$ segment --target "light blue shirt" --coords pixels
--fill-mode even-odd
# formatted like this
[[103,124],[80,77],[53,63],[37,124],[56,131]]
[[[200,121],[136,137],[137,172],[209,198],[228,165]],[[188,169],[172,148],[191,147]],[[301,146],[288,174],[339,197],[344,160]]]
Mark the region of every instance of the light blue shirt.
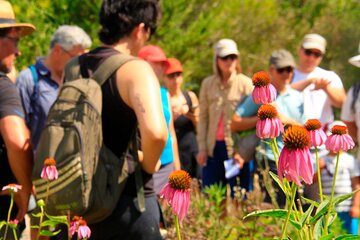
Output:
[[168,130],[168,138],[164,149],[160,157],[161,165],[164,165],[173,162],[173,157],[172,140],[171,138],[169,126],[171,117],[171,112],[168,95],[168,91],[164,88],[162,86],[160,90],[161,94],[162,107],[166,122],[166,123]]
[[[277,94],[277,97],[275,101],[278,111],[290,118],[301,124],[305,123],[306,119],[305,114],[304,116],[303,98],[300,92],[288,86],[287,85],[285,94]],[[236,108],[235,112],[238,116],[243,117],[247,117],[256,116],[257,112],[261,105],[255,104],[253,100],[251,94]],[[274,161],[274,156],[271,148],[268,144],[260,143],[264,145],[265,150],[265,154],[267,158]],[[279,151],[285,146],[282,140],[282,133],[276,139]],[[269,142],[267,138],[267,140],[263,140]]]

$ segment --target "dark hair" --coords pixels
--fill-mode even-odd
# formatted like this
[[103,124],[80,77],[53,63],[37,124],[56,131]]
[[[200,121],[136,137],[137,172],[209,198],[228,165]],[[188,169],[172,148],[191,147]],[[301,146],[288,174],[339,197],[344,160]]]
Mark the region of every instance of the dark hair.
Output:
[[0,28],[0,37],[4,37],[8,35],[8,34],[11,30],[13,28],[9,27],[7,28]]
[[98,34],[100,39],[103,43],[111,45],[115,43],[124,37],[129,35],[138,24],[144,23],[146,29],[150,29],[152,35],[155,31],[157,26],[158,19],[160,14],[160,10],[158,0],[104,0],[101,7],[100,14],[100,23],[102,27]]

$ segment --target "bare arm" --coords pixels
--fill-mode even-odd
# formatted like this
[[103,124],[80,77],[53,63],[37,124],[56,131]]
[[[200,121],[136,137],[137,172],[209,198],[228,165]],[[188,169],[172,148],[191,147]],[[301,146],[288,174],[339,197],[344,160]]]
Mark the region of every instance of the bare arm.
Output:
[[188,112],[188,113],[184,115],[189,118],[192,122],[195,128],[196,128],[197,125],[199,121],[199,115],[200,111],[199,106],[199,101],[197,97],[194,92],[188,91],[190,92],[188,92],[191,99],[192,103],[193,110]]
[[328,85],[323,89],[329,98],[330,98],[332,105],[338,108],[341,108],[346,98],[346,93],[344,89],[345,88],[336,88],[332,87],[329,85]]
[[16,203],[19,209],[18,213],[16,217],[18,220],[22,220],[27,210],[30,193],[32,189],[31,175],[32,171],[33,163],[33,154],[30,146],[29,133],[27,128],[23,119],[17,116],[10,115],[5,117],[0,120],[0,131],[5,143],[7,150],[8,158],[11,169],[18,182],[18,184],[22,186],[22,190],[19,191],[15,198]]
[[353,138],[354,141],[357,141],[358,140],[357,137],[358,128],[357,127],[356,122],[352,121],[353,122],[344,121],[344,122],[347,126],[349,135]]
[[154,173],[167,139],[167,129],[164,116],[162,110],[162,106],[160,96],[160,88],[159,83],[151,67],[145,62],[145,61],[135,60],[123,65],[117,72],[117,86],[121,96],[125,103],[131,107],[135,112],[139,125],[143,155],[142,168],[149,173]]
[[207,88],[205,84],[204,84],[206,80],[204,80],[201,87],[200,92],[200,99],[199,103],[200,107],[199,116],[199,122],[197,126],[197,139],[199,147],[199,151],[196,158],[199,165],[202,166],[206,165],[207,159],[207,146],[206,142],[208,127],[209,116],[208,113],[208,108],[207,95],[206,97],[207,92]]
[[307,87],[314,82],[314,79],[310,78],[312,79],[307,79],[301,80],[295,83],[293,83],[292,82],[291,87],[301,92],[302,91]]
[[258,118],[256,115],[251,117],[243,117],[243,118],[239,116],[235,113],[232,118],[230,127],[232,132],[236,132],[248,130],[254,128],[255,128]]
[[[360,192],[358,192],[354,194],[353,199],[352,208],[351,206],[350,213],[351,217],[358,218],[360,217]],[[353,191],[360,189],[360,178],[359,176],[351,179],[352,183],[352,187]]]
[[173,118],[171,115],[169,126],[170,135],[172,139],[172,144],[173,156],[174,166],[174,170],[179,170],[181,169],[181,165],[180,162],[178,146],[176,133],[175,131]]

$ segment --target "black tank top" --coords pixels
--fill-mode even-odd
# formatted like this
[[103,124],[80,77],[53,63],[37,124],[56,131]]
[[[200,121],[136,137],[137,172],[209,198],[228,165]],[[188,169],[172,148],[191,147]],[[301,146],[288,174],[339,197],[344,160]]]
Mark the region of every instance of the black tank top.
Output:
[[[104,143],[116,156],[121,157],[125,151],[130,140],[133,130],[137,123],[135,112],[122,99],[116,85],[116,76],[114,72],[111,77],[102,85],[103,103],[102,116],[103,138]],[[94,72],[106,58],[119,53],[119,52],[112,48],[99,47],[79,57],[80,69],[82,77],[86,78],[92,75]],[[153,184],[152,175],[142,171],[145,192],[145,196],[151,196],[155,195],[153,188]],[[127,194],[136,196],[136,188],[134,174],[131,173],[124,191]],[[129,172],[132,172],[131,162],[130,160]]]

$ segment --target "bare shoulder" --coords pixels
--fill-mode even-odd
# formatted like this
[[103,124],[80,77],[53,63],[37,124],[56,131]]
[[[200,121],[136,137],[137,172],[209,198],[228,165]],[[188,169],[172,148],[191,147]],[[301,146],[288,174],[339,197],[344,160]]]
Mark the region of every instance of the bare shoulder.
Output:
[[145,78],[149,73],[153,73],[151,66],[145,61],[144,61],[140,59],[135,59],[130,61],[129,61],[124,64],[118,69],[117,74],[117,79],[123,81],[133,80]]
[[197,101],[197,95],[192,91],[188,91],[188,93],[190,97],[192,100],[196,99]]

